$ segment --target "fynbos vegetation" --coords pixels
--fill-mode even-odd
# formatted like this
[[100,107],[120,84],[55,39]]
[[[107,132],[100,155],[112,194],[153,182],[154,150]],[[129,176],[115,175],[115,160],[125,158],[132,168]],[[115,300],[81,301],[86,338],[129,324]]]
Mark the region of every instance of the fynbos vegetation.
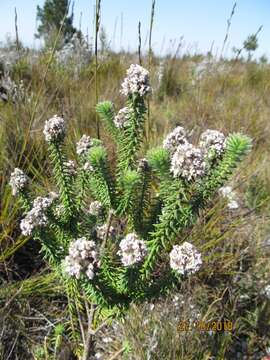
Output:
[[[208,130],[201,134],[198,148],[190,143],[185,130],[178,125],[165,139],[162,146],[150,149],[143,158],[139,157],[144,127],[146,108],[145,99],[151,90],[148,71],[138,65],[131,65],[122,84],[121,93],[126,99],[126,106],[115,113],[113,104],[109,101],[97,104],[97,110],[117,148],[115,169],[109,166],[108,153],[102,141],[85,135],[77,143],[77,161],[67,159],[64,149],[64,141],[67,129],[65,120],[57,115],[46,121],[43,132],[47,143],[55,181],[55,191],[42,198],[41,194],[35,198],[30,189],[28,178],[21,170],[16,168],[11,176],[10,183],[13,194],[19,196],[24,214],[20,226],[23,234],[32,236],[41,241],[43,254],[51,268],[64,283],[67,296],[73,299],[72,303],[78,301],[81,293],[88,300],[104,309],[112,309],[113,313],[124,309],[133,301],[142,301],[166,293],[183,278],[199,271],[204,262],[204,254],[188,241],[183,241],[181,234],[185,228],[192,226],[195,222],[200,210],[204,208],[222,185],[226,182],[245,154],[250,150],[251,140],[244,135],[235,133],[227,136],[215,130]],[[73,317],[71,306],[70,320]]]
[[115,50],[115,38],[105,31],[101,0],[97,0],[93,15],[93,37],[74,26],[72,2],[48,0],[38,8],[38,36],[45,41],[39,49],[28,49],[22,44],[20,12],[15,10],[15,42],[10,37],[0,48],[0,352],[0,360],[114,360],[184,360],[241,359],[266,360],[270,352],[270,288],[269,279],[270,179],[269,166],[270,68],[266,56],[256,59],[260,45],[262,26],[228,57],[228,49],[237,5],[233,5],[220,53],[215,55],[212,47],[206,55],[185,50],[183,37],[178,44],[172,42],[166,57],[156,54],[155,28],[158,24],[156,2],[151,1],[148,37],[144,44],[144,20],[138,25],[138,52],[131,53],[123,49],[123,16],[121,20],[120,52]]

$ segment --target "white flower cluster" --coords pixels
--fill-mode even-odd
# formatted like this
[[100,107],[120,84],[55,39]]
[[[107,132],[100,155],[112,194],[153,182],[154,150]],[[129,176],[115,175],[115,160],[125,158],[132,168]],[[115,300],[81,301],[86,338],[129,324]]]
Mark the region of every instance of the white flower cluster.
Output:
[[[105,224],[97,226],[96,230],[97,234],[97,238],[101,239],[99,240],[104,240],[107,232],[107,225],[105,222]],[[110,226],[109,229],[108,233],[108,237],[112,238],[115,237],[116,233],[116,229],[112,226]]]
[[151,88],[149,84],[149,72],[141,66],[140,65],[132,64],[127,71],[127,76],[124,80],[122,84],[122,88],[120,91],[120,93],[126,96],[132,95],[135,94],[139,94],[140,96],[144,96],[150,93],[151,92]]
[[205,163],[202,151],[198,148],[194,147],[191,143],[186,143],[178,146],[172,157],[171,164],[171,171],[174,177],[178,177],[180,176],[190,181],[191,180],[195,179],[200,176],[204,175],[206,167],[206,163]]
[[84,154],[91,148],[92,144],[91,145],[91,140],[90,136],[88,136],[84,134],[81,138],[77,143],[76,150],[77,154],[80,155]]
[[103,211],[103,207],[101,203],[98,201],[95,201],[91,202],[89,206],[88,213],[97,217],[101,215]]
[[124,128],[127,123],[129,119],[129,108],[127,107],[123,107],[125,108],[120,109],[118,113],[114,118],[114,123],[117,128]]
[[203,150],[209,154],[209,151],[213,150],[215,155],[220,156],[223,152],[225,148],[226,139],[223,133],[220,132],[216,130],[211,130],[209,129],[207,130],[201,134],[200,138],[199,145]]
[[76,151],[78,155],[82,155],[86,153],[91,147],[92,146],[92,142],[90,136],[88,136],[84,134],[78,142],[77,141]]
[[65,272],[67,272],[70,276],[74,276],[78,279],[83,272],[91,281],[94,277],[95,273],[95,269],[98,265],[98,256],[95,241],[89,241],[86,237],[82,237],[77,239],[72,242],[69,248],[69,255],[65,256],[64,265]]
[[227,198],[228,202],[228,208],[232,210],[237,209],[239,208],[239,204],[237,200],[237,196],[235,192],[233,191],[231,186],[224,186],[219,189],[220,194],[225,198]]
[[21,220],[20,227],[23,235],[27,236],[31,235],[34,229],[38,227],[46,226],[48,222],[48,219],[46,213],[47,210],[51,205],[54,199],[53,196],[49,195],[49,197],[38,197],[34,200],[32,209],[28,212],[24,219]]
[[135,264],[141,262],[146,255],[147,253],[147,249],[146,245],[144,241],[139,239],[137,235],[134,233],[128,233],[124,239],[122,239],[119,245],[120,249],[117,254],[122,257],[121,258],[122,264],[125,266],[130,266]]
[[55,142],[63,140],[66,132],[65,123],[64,119],[56,115],[53,116],[53,117],[45,122],[43,133],[45,136],[45,140],[48,142]]
[[76,164],[73,160],[69,160],[66,162],[64,162],[64,165],[67,169],[70,176],[75,176],[77,172],[76,168]]
[[186,136],[186,132],[184,128],[180,126],[178,126],[170,133],[169,133],[163,142],[163,148],[164,148],[169,151],[171,155],[174,153],[179,145],[184,145],[188,143]]
[[27,185],[29,181],[29,179],[20,168],[15,168],[13,172],[11,174],[9,183],[12,189],[12,194],[15,195],[20,191],[22,191]]
[[181,246],[179,245],[174,245],[172,250],[170,253],[170,264],[171,268],[181,274],[185,274],[194,273],[199,270],[202,264],[201,254],[197,251],[196,247],[194,247],[191,243],[187,242],[184,242]]

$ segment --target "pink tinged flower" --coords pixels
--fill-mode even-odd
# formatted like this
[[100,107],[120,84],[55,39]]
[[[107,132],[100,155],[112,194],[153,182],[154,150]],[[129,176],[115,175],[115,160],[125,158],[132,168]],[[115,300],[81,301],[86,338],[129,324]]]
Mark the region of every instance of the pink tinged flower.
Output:
[[88,211],[89,214],[97,217],[102,215],[103,209],[103,208],[102,204],[98,201],[94,201],[90,203]]
[[108,230],[108,237],[114,237],[116,232],[115,228],[112,226],[109,227],[109,231],[108,228],[107,230],[108,226],[105,222],[105,224],[97,226],[96,231],[97,232],[97,236],[100,240],[104,240],[104,239],[106,235]]
[[58,142],[63,140],[65,136],[66,132],[65,123],[64,119],[56,115],[53,116],[53,117],[45,122],[43,133],[45,136],[45,140],[48,142]]
[[29,179],[20,168],[15,168],[13,172],[11,174],[9,183],[12,189],[12,193],[13,195],[17,195],[19,192],[24,190],[29,182]]
[[172,250],[170,253],[170,265],[172,269],[181,274],[188,274],[197,272],[200,268],[202,264],[201,254],[198,251],[192,244],[188,242],[185,242],[181,245],[174,245]]
[[179,126],[177,126],[173,131],[169,133],[163,142],[163,148],[164,148],[169,151],[172,156],[174,153],[179,145],[184,145],[188,143],[187,139],[187,135],[185,130],[183,127]]
[[137,94],[141,96],[145,96],[151,92],[151,88],[149,84],[149,72],[141,66],[139,65],[132,64],[127,71],[127,76],[124,80],[121,86],[122,88],[120,91],[120,93],[126,96]]
[[139,239],[137,235],[134,233],[128,233],[124,239],[122,239],[119,245],[120,248],[117,254],[121,257],[122,264],[125,266],[130,266],[139,263],[143,260],[147,253],[147,249],[146,245],[144,241]]
[[114,118],[114,123],[117,128],[121,128],[125,127],[125,126],[128,122],[130,114],[129,108],[127,107],[123,107],[125,108],[120,109],[118,113]]
[[91,280],[93,279],[95,274],[94,272],[94,268],[93,264],[90,263],[87,268],[86,272],[86,276]]
[[64,271],[70,275],[70,276],[74,276],[78,279],[83,274],[87,276],[91,281],[95,274],[95,269],[99,266],[98,255],[95,242],[93,241],[89,241],[86,237],[82,237],[75,240],[71,243],[69,249],[69,253],[66,257],[64,261]]
[[219,156],[224,152],[226,144],[226,138],[224,134],[216,130],[211,130],[209,129],[207,130],[201,134],[200,138],[199,143],[200,148],[205,152],[207,157],[210,157]]
[[33,206],[31,210],[26,214],[25,218],[21,220],[20,226],[23,235],[27,236],[32,235],[33,231],[38,228],[46,226],[48,223],[48,218],[46,214],[46,212],[51,205],[53,201],[54,200],[50,197],[37,197],[33,202]]
[[194,147],[191,143],[184,143],[186,144],[179,145],[173,155],[171,162],[171,167],[170,169],[174,177],[181,177],[189,181],[194,180],[199,177],[204,176],[206,168],[206,163],[204,159],[202,151],[198,148]]
[[88,136],[84,134],[78,142],[77,141],[76,151],[78,155],[83,155],[91,148],[92,144],[90,136]]

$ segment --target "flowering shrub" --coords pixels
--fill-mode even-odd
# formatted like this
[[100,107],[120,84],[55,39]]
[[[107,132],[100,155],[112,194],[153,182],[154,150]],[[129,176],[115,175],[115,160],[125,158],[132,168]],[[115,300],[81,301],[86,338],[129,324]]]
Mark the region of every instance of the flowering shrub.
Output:
[[167,292],[185,276],[192,276],[204,266],[204,255],[192,244],[181,240],[181,232],[194,224],[200,210],[204,208],[230,176],[242,158],[251,148],[250,138],[240,134],[232,134],[226,137],[218,131],[208,130],[201,135],[198,145],[191,144],[185,129],[179,126],[168,135],[161,146],[150,149],[144,158],[139,159],[138,155],[143,138],[144,122],[146,110],[145,99],[151,91],[148,71],[138,65],[131,65],[123,82],[120,93],[126,98],[126,106],[117,113],[112,103],[107,101],[97,104],[97,111],[117,148],[117,157],[116,166],[111,166],[107,151],[102,141],[85,135],[78,141],[76,150],[77,160],[67,160],[64,149],[64,142],[67,131],[65,120],[57,115],[46,121],[43,133],[48,144],[49,155],[52,163],[57,193],[51,193],[45,197],[34,197],[30,190],[28,177],[18,168],[12,174],[10,182],[13,194],[19,196],[24,212],[21,227],[23,234],[41,240],[43,255],[65,284],[68,298],[76,297],[82,290],[89,299],[103,308],[123,309],[132,301],[141,301]]

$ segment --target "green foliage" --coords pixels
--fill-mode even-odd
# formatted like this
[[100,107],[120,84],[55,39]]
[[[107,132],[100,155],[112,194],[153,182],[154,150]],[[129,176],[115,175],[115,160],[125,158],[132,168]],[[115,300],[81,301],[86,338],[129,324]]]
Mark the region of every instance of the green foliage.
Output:
[[119,181],[122,192],[121,201],[120,199],[119,205],[117,209],[117,214],[120,216],[127,214],[131,216],[135,210],[135,201],[137,197],[139,188],[140,181],[140,177],[137,171],[128,169],[128,170],[124,171]]
[[215,191],[225,183],[228,179],[244,156],[251,150],[251,139],[244,135],[238,134],[232,134],[227,138],[226,145],[226,150],[222,160],[219,163],[210,173],[208,176],[203,179],[198,185],[196,191],[197,193],[194,199],[193,203],[196,208],[198,208],[209,200]]
[[67,160],[63,154],[61,144],[56,143],[52,143],[49,147],[49,151],[52,162],[54,165],[54,176],[57,185],[59,189],[59,193],[61,202],[64,208],[63,217],[64,215],[64,221],[69,221],[73,217],[74,213],[74,197],[72,193],[72,184],[70,175],[68,170],[65,164]]
[[258,46],[258,42],[257,38],[255,34],[251,34],[253,35],[249,35],[247,39],[244,41],[243,46],[244,44],[244,49],[248,51],[248,52],[253,51],[255,51],[256,50]]
[[107,208],[114,207],[114,186],[112,180],[111,173],[110,175],[106,150],[101,146],[94,146],[89,152],[89,160],[90,164],[93,168],[93,171],[91,175],[89,180],[90,184],[90,188],[92,191],[94,198],[100,201]]
[[170,159],[169,154],[164,148],[160,147],[161,148],[155,148],[148,151],[147,155],[147,159],[149,162],[149,164],[154,172],[155,173],[157,174],[160,180],[164,180],[169,178],[170,176]]
[[115,116],[112,103],[108,101],[105,101],[98,104],[97,104],[96,108],[97,112],[100,116],[104,122],[104,124],[107,130],[115,142],[118,142],[119,138],[119,132],[115,125],[113,121]]
[[69,6],[70,2],[67,0],[46,0],[42,8],[39,6],[37,6],[37,21],[40,22],[37,31],[36,37],[40,38],[41,37],[45,38],[47,41],[54,32],[58,32],[61,27],[62,34],[65,41],[69,41],[72,36],[77,30],[73,27],[73,8],[70,15],[68,17],[69,10]]
[[[251,148],[250,138],[237,133],[228,136],[223,154],[214,157],[204,173],[191,181],[188,177],[174,177],[172,171],[172,155],[164,147],[156,147],[149,150],[145,158],[141,159],[141,147],[143,139],[146,109],[144,97],[136,93],[127,95],[125,106],[128,110],[124,126],[116,127],[114,107],[111,102],[104,102],[97,105],[97,110],[107,130],[116,144],[116,162],[111,164],[105,147],[100,140],[92,139],[86,152],[78,156],[78,167],[76,173],[72,175],[67,165],[63,136],[53,138],[49,144],[49,153],[53,171],[53,177],[59,197],[52,202],[46,214],[48,218],[48,225],[34,230],[33,237],[40,240],[43,256],[59,279],[69,300],[67,309],[69,321],[57,330],[54,335],[54,348],[56,354],[61,346],[62,336],[65,331],[79,349],[79,324],[78,314],[82,308],[82,299],[97,304],[101,312],[113,314],[123,314],[132,302],[141,302],[167,294],[181,282],[182,276],[169,268],[169,253],[174,245],[183,243],[183,234],[195,224],[202,209],[206,208],[218,190],[228,179],[244,156]],[[83,237],[96,243],[99,263],[95,263],[88,274],[80,269],[79,275],[67,274],[66,264],[71,242]],[[128,266],[121,258],[120,243],[128,234],[138,238],[146,247],[145,253],[141,260]],[[29,211],[32,201],[25,192],[21,192],[24,210]],[[90,201],[101,207],[103,211],[89,214],[87,209]]]
[[134,167],[136,156],[142,142],[143,128],[144,120],[144,116],[146,112],[146,109],[143,98],[137,95],[133,95],[133,97],[128,98],[127,103],[127,108],[129,109],[128,126],[124,127],[119,135],[118,156],[118,173],[129,168],[130,167]]
[[[205,265],[199,275],[177,283],[187,295],[186,305],[190,297],[201,301],[201,292],[190,293],[190,289],[182,287],[184,283],[189,284],[192,290],[194,282],[206,286],[210,297],[203,302],[207,308],[213,299],[212,294],[217,288],[217,282],[222,290],[233,283],[233,261],[248,248],[250,253],[254,254],[254,247],[260,246],[264,252],[261,256],[254,255],[252,263],[268,279],[268,269],[259,262],[270,257],[265,252],[268,248],[264,243],[269,236],[269,219],[266,213],[270,205],[266,195],[269,191],[269,134],[268,130],[269,110],[269,66],[254,63],[246,64],[244,59],[236,61],[222,61],[211,63],[211,72],[204,72],[201,81],[194,83],[190,73],[195,64],[202,61],[204,57],[197,58],[183,55],[175,60],[175,81],[188,80],[181,97],[173,97],[162,103],[154,93],[151,102],[151,117],[153,121],[153,137],[148,147],[161,145],[163,133],[178,122],[192,131],[195,139],[205,127],[248,133],[254,140],[254,148],[250,157],[230,184],[237,189],[241,206],[236,210],[228,210],[225,203],[211,201],[194,226],[183,231],[174,241],[180,244],[185,239],[197,245],[205,257]],[[22,76],[27,88],[27,95],[34,94],[34,101],[15,104],[1,104],[1,207],[0,225],[1,229],[2,290],[6,289],[4,296],[8,301],[21,286],[15,279],[30,279],[49,265],[33,253],[32,242],[38,247],[37,242],[21,235],[18,224],[24,211],[19,201],[12,202],[10,190],[6,183],[14,165],[23,168],[33,181],[33,189],[29,195],[31,202],[34,192],[39,195],[52,190],[57,191],[51,174],[46,144],[42,140],[42,123],[49,109],[50,115],[59,111],[69,115],[68,124],[70,129],[65,149],[67,158],[76,158],[73,143],[84,132],[94,136],[94,110],[93,63],[77,77],[72,76],[69,68],[52,66],[46,71],[48,56],[35,51],[36,62],[30,63],[27,73],[16,70],[16,79]],[[48,278],[48,286],[32,282],[26,283],[27,287],[20,292],[10,306],[11,314],[16,326],[25,323],[25,335],[21,333],[11,356],[31,358],[31,355],[22,355],[22,341],[23,349],[41,341],[42,334],[37,321],[18,317],[23,302],[30,302],[28,311],[22,314],[26,317],[35,316],[34,309],[39,309],[51,321],[58,320],[65,309],[65,288],[58,286]],[[99,64],[100,98],[114,99],[116,112],[124,105],[117,86],[123,74],[125,65],[133,61],[133,54],[110,54]],[[239,296],[248,294],[245,290],[232,301],[232,292],[225,298],[233,305],[226,310],[229,319],[233,310],[237,327],[238,349],[241,349],[242,334],[248,331],[255,343],[249,342],[249,353],[255,353],[270,343],[262,343],[259,334],[261,327],[247,326],[245,310],[248,306],[243,302],[239,310]],[[144,234],[139,237],[147,241],[147,234],[153,231],[163,207],[166,196],[166,185],[163,181],[164,196],[161,192],[161,182],[153,168],[150,172],[150,203],[145,212]],[[177,335],[174,325],[168,333],[165,325],[159,334],[161,341],[155,351],[157,358],[170,358],[169,348],[173,349],[174,344],[187,343],[186,333],[172,343],[170,339]],[[90,201],[94,199],[86,181],[78,216],[83,223],[78,234],[91,236],[97,221],[89,216],[84,220],[83,210],[87,209]],[[115,239],[108,239],[107,247],[112,261],[108,271],[112,284],[120,277],[114,274],[116,267],[123,268],[116,253],[122,234]],[[8,327],[12,322],[9,317],[3,323],[3,336],[11,340],[9,345],[0,339],[5,350],[0,356],[8,357],[14,341],[13,332],[9,333]],[[148,346],[141,342],[133,343],[131,335],[129,339],[135,350],[126,358],[138,359],[147,356]],[[104,136],[108,145],[109,163],[114,180],[115,151],[110,136]],[[162,255],[158,257],[154,281],[158,285],[160,272],[168,253],[162,249]],[[189,334],[188,342],[193,349],[200,341],[201,333]],[[148,328],[141,327],[143,316],[134,333],[144,332],[149,335],[155,326],[151,323]],[[121,336],[116,332],[112,346],[114,351],[122,347]],[[252,303],[255,309],[261,300],[259,288],[248,303]],[[152,63],[153,74],[157,74],[159,64],[163,59],[155,58]],[[59,305],[54,299],[44,303],[43,299],[52,298],[54,288],[58,290]],[[82,188],[76,180],[72,190],[76,198]],[[244,269],[248,278],[255,270],[245,263]],[[36,113],[35,120],[28,135],[29,117]],[[182,357],[196,357],[198,352],[193,353],[182,351]],[[72,237],[65,226],[65,240],[68,245]],[[169,322],[166,316],[157,326],[158,330]],[[250,201],[244,203],[251,209],[243,207],[244,196],[248,191]],[[209,342],[200,351],[208,354]],[[150,300],[155,291],[146,289]],[[259,176],[252,183],[250,177],[253,173]],[[145,157],[150,160],[141,149],[138,158]],[[105,212],[103,219],[99,218],[99,224],[103,224],[107,217]],[[232,287],[238,293],[239,285],[237,281]],[[164,304],[171,312],[175,305]],[[54,241],[62,242],[59,235],[53,237]],[[145,346],[145,353],[141,355],[138,350]],[[113,216],[113,226],[117,224],[118,218]],[[45,335],[49,329],[44,319]],[[82,166],[78,160],[78,177]],[[102,314],[113,311],[103,308]],[[216,317],[220,315],[223,310],[216,310]],[[235,252],[236,247],[242,242],[242,247]],[[219,332],[214,339],[223,337]],[[226,235],[227,226],[232,230]],[[37,109],[32,107],[37,100]],[[120,223],[125,225],[125,216]],[[30,52],[25,61],[29,62]],[[233,343],[237,342],[233,333]],[[69,315],[64,312],[66,321]],[[134,170],[138,170],[136,161]],[[239,222],[245,223],[239,228]],[[66,250],[60,257],[66,256]],[[221,258],[226,255],[223,264]],[[221,339],[216,345],[222,345]],[[111,344],[106,344],[107,351]],[[8,290],[12,284],[15,288]],[[227,357],[235,358],[235,354]],[[215,258],[215,263],[209,260]],[[6,280],[6,265],[8,271]]]
[[248,53],[248,60],[251,60],[252,52],[256,52],[255,51],[258,47],[258,35],[261,30],[262,30],[262,26],[260,26],[256,33],[249,35],[245,41],[243,43],[243,47]]

